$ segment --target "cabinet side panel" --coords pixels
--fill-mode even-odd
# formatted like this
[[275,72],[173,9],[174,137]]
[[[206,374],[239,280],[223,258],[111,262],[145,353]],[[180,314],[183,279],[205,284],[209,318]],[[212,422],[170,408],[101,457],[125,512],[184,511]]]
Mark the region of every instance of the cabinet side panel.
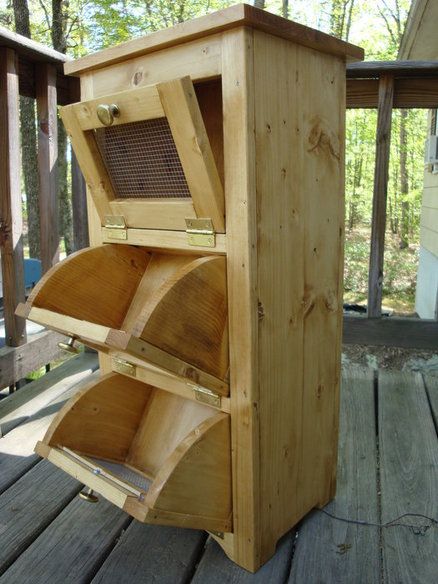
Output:
[[298,521],[310,509],[327,501],[331,494],[336,465],[340,347],[342,304],[341,276],[343,260],[343,146],[345,99],[345,65],[341,60],[260,32],[254,32],[254,41],[258,239],[258,298],[262,317],[259,322],[258,354],[260,437],[260,471],[262,555],[266,555],[280,535]]
[[252,31],[241,28],[224,34],[222,53],[222,82],[223,98],[225,191],[227,219],[227,271],[229,318],[231,418],[233,494],[233,550],[230,554],[233,560],[251,571],[257,569],[263,560],[260,555],[258,393],[257,370],[257,359],[256,224],[253,61]]

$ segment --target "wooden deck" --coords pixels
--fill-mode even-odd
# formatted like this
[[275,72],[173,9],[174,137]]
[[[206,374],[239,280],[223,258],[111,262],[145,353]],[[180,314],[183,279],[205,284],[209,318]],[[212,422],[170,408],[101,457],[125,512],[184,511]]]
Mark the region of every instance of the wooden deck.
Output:
[[[91,506],[77,498],[81,484],[33,454],[33,447],[58,409],[75,390],[82,379],[96,368],[96,357],[85,353],[0,402],[0,423],[3,435],[0,442],[0,583],[64,584],[91,582],[95,584],[179,583],[214,584],[279,583],[314,584],[431,583],[437,581],[438,526],[422,518],[408,517],[396,522],[419,526],[415,528],[398,525],[384,528],[342,522],[317,510],[306,517],[296,530],[287,534],[279,544],[276,555],[254,576],[231,563],[217,545],[204,532],[142,525],[106,501]],[[381,371],[375,376],[372,371],[349,366],[343,374],[338,496],[325,510],[340,517],[384,524],[405,513],[419,513],[438,519],[438,378],[423,378],[420,374]]]

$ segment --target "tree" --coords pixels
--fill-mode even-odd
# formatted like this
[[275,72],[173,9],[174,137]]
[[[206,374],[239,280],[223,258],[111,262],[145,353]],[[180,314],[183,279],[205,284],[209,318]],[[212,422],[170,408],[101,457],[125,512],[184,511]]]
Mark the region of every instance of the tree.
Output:
[[[67,146],[67,135],[62,121],[58,117],[58,191],[59,235],[64,238],[65,252],[69,254],[74,250],[72,221],[72,206],[68,183]],[[67,24],[69,20],[69,0],[52,0],[52,21],[51,32],[53,48],[62,53],[66,53],[67,49]]]
[[[31,257],[40,258],[39,217],[39,210],[38,199],[39,193],[38,176],[37,155],[36,122],[35,104],[34,99],[26,97],[20,97],[20,114],[21,136],[22,158],[22,173],[26,198],[26,203],[28,230],[29,253]],[[29,9],[27,0],[13,0],[13,9],[16,32],[31,39],[30,18]]]
[[330,33],[344,40],[348,40],[350,34],[352,19],[352,17],[355,0],[332,0],[330,23]]
[[282,16],[285,18],[289,18],[289,0],[282,0]]

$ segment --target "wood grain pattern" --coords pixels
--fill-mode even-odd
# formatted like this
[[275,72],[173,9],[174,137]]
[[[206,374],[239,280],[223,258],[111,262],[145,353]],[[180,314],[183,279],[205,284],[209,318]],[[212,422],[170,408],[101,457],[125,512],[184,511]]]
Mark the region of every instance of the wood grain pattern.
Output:
[[26,342],[26,328],[24,319],[15,315],[15,310],[18,304],[25,300],[23,259],[21,181],[20,175],[21,161],[19,127],[19,93],[17,63],[16,55],[12,49],[0,48],[0,124],[2,129],[0,143],[0,236],[1,262],[3,289],[5,329],[6,343],[11,346],[20,346]]
[[160,526],[144,525],[133,521],[122,535],[113,551],[103,564],[93,579],[91,584],[107,584],[112,581],[121,584],[130,584],[134,581],[152,582],[159,574],[161,584],[184,584],[190,577],[206,539],[206,534],[200,531]]
[[148,86],[130,90],[114,93],[114,89],[110,94],[103,97],[80,102],[71,106],[76,116],[77,121],[82,131],[105,127],[98,118],[97,113],[97,107],[103,103],[109,105],[114,104],[118,106],[119,110],[119,116],[114,118],[112,125],[113,126],[151,119],[163,117],[164,113],[158,93],[156,85],[148,85]]
[[184,78],[161,83],[157,86],[163,108],[169,123],[192,199],[197,216],[201,218],[210,218],[216,231],[221,233],[225,232],[225,213],[223,188],[216,165],[192,82],[188,76]]
[[222,91],[221,80],[217,78],[215,79],[201,82],[194,85],[197,99],[205,126],[216,166],[222,186],[224,183],[224,149],[223,126]]
[[231,467],[230,444],[230,420],[228,414],[217,413],[212,417],[208,418],[182,440],[160,468],[146,496],[146,503],[152,510],[181,513],[187,516],[186,525],[190,526],[190,516],[204,518],[204,527],[208,528],[208,518],[223,521],[223,531],[231,531],[230,519],[231,513]]
[[[130,332],[134,329],[144,309],[145,301],[155,294],[176,271],[190,262],[192,258],[182,255],[160,254],[152,254],[150,260],[142,277],[138,285],[134,296],[121,326],[122,330]],[[144,326],[144,320],[140,328],[140,331]]]
[[435,426],[438,431],[438,380],[435,376],[431,375],[424,375],[424,379],[425,385],[431,408],[434,420]]
[[[6,571],[9,566],[13,564],[26,549],[44,530],[76,495],[81,487],[79,483],[44,460],[43,462],[39,463],[8,489],[0,498],[0,518],[3,534],[7,529],[8,537],[4,538],[0,551],[0,574]],[[29,521],[29,509],[33,510],[32,521]],[[54,492],[58,493],[56,497],[48,495]],[[7,581],[6,575],[2,580]],[[36,484],[39,488],[34,488]]]
[[[343,181],[343,144],[345,103],[342,61],[290,44],[283,40],[256,32],[254,37],[257,184],[258,232],[258,295],[260,310],[258,350],[261,471],[262,556],[265,560],[274,550],[275,542],[313,506],[325,503],[333,494],[336,469],[341,319],[342,311]],[[277,88],[277,97],[272,95],[272,86]],[[313,97],[302,101],[302,95]],[[274,191],[276,204],[271,204]]]
[[293,549],[295,537],[295,533],[292,531],[282,538],[278,545],[276,554],[254,574],[252,574],[225,557],[224,553],[220,546],[211,537],[207,543],[206,548],[192,580],[193,584],[204,584],[207,580],[209,584],[223,584],[225,581],[233,584],[264,584],[268,582],[271,584],[279,584],[285,582],[289,572],[291,558],[293,554]]
[[165,81],[188,75],[195,81],[199,79],[208,79],[219,76],[221,72],[221,35],[217,34],[154,52],[144,56],[134,57],[124,61],[97,69],[93,69],[92,76],[92,90],[94,98],[101,97],[115,91],[119,91]]
[[36,78],[36,94],[38,125],[38,163],[39,185],[38,199],[39,203],[41,260],[43,273],[47,272],[51,267],[59,261],[58,197],[58,135],[56,77],[56,70],[54,66],[49,64],[40,64],[38,68]]
[[254,119],[253,35],[251,30],[237,29],[224,35],[222,55],[222,88],[223,92],[225,189],[227,216],[227,268],[230,352],[230,384],[234,389],[231,393],[231,424],[233,499],[233,559],[246,569],[255,570],[262,561],[259,546],[261,531],[260,517],[259,424],[258,414],[259,392],[257,358],[258,301],[256,289],[257,275],[257,214],[255,197],[256,181],[255,158]]
[[[396,108],[436,108],[438,105],[438,78],[407,78],[397,79],[394,80],[394,89],[393,106]],[[347,108],[378,108],[379,79],[347,79]]]
[[228,395],[228,370],[229,366],[227,312],[226,273],[225,257],[217,256],[202,257],[153,253],[141,248],[113,244],[89,248],[77,252],[52,269],[35,287],[25,306],[20,305],[18,313],[57,331],[76,336],[85,342],[103,349],[120,349],[198,383],[216,386],[221,394]]
[[[187,234],[183,231],[179,231],[155,229],[127,229],[127,239],[118,243],[120,244],[143,246],[155,251],[166,250],[171,250],[177,253],[185,253],[193,255],[203,254],[204,255],[212,255],[219,254],[224,255],[226,252],[226,234],[216,234],[216,244],[214,248],[208,248],[200,246],[193,246],[188,243]],[[102,241],[109,244],[114,240],[108,239],[105,235],[105,230],[102,230]],[[180,217],[178,217],[178,225],[181,227]]]
[[[433,518],[438,517],[438,440],[430,412],[423,381],[419,373],[414,376],[399,372],[381,371],[379,375],[379,432],[382,522],[388,522],[405,513],[420,513]],[[385,551],[383,564],[385,579],[389,584],[404,581],[412,581],[425,584],[434,580],[437,571],[429,559],[438,557],[438,543],[434,528],[430,529],[420,535],[414,530],[401,527],[383,530],[383,543]],[[403,522],[425,525],[428,521],[409,518]]]
[[41,279],[30,295],[27,304],[28,308],[35,307],[92,323],[109,327],[120,328],[150,258],[150,254],[147,251],[129,246],[118,246],[114,244],[85,249],[71,255],[55,267]]
[[54,447],[63,446],[82,454],[119,461],[125,461],[142,417],[144,409],[149,399],[151,390],[148,386],[134,380],[111,373],[102,377],[98,382],[94,380],[80,391],[74,397],[59,413],[48,430],[43,443]]
[[371,237],[371,248],[369,269],[367,315],[371,317],[381,317],[381,309],[383,277],[384,243],[385,238],[387,193],[388,185],[392,114],[394,87],[394,77],[390,74],[384,74],[379,81],[379,99],[376,144],[376,154],[373,197]]
[[[94,137],[91,132],[83,132],[81,128],[75,112],[74,105],[68,105],[61,109],[61,116],[75,154],[87,184],[89,194],[92,199],[94,206],[94,213],[97,213],[101,225],[105,225],[105,215],[112,215],[110,201],[115,200],[115,193]],[[94,218],[92,213],[89,208],[89,215]]]
[[[119,336],[118,331],[111,331],[106,341],[109,347],[124,350],[129,354],[155,365],[179,376],[186,378],[188,382],[207,388],[222,396],[229,396],[229,383],[204,371],[198,367],[183,360],[141,339],[135,337],[131,337],[126,345],[125,342],[126,336],[120,345],[117,342]],[[113,332],[117,334],[112,336]]]
[[381,318],[369,318],[344,315],[343,332],[343,342],[347,344],[361,344],[400,347],[422,349],[438,350],[438,322],[433,320],[410,318],[387,317]]
[[57,516],[43,533],[26,550],[3,575],[0,579],[1,583],[25,581],[31,572],[34,584],[43,584],[48,582],[65,581],[78,582],[92,579],[101,563],[103,556],[109,553],[117,539],[130,522],[129,518],[116,507],[103,500],[97,505],[86,505],[82,500],[76,498]]
[[390,73],[397,77],[407,77],[411,76],[417,78],[422,76],[427,77],[436,77],[438,73],[437,61],[411,60],[406,60],[398,59],[391,61],[368,61],[348,63],[346,70],[347,78],[379,78],[382,73]]
[[26,343],[18,347],[3,346],[0,350],[0,385],[4,388],[13,384],[18,380],[22,379],[31,372],[37,370],[51,361],[57,359],[62,354],[57,344],[66,337],[51,331],[43,331],[40,333],[30,336]]
[[[93,381],[78,392],[60,411],[51,424],[42,442],[37,443],[36,452],[140,520],[189,527],[231,531],[231,462],[229,416],[208,406],[147,385],[137,380],[112,373]],[[102,473],[97,473],[77,454],[121,463],[153,480],[144,502],[133,496],[130,485],[116,476],[113,480]]]
[[[149,477],[155,477],[168,458],[183,439],[197,426],[206,419],[212,416],[214,412],[210,407],[184,399],[166,391],[154,390],[151,394],[147,409],[144,414],[133,439],[126,460],[127,464],[138,469]],[[143,385],[137,381],[137,385]],[[181,508],[176,510],[182,512]]]
[[[365,369],[355,366],[346,366],[343,370],[342,379],[338,475],[338,485],[336,499],[326,507],[327,511],[338,516],[376,523],[380,521],[377,492],[377,460],[374,394],[374,377],[372,369]],[[324,582],[347,582],[367,583],[379,581],[381,568],[379,554],[379,530],[337,521],[320,513],[314,512],[305,518],[300,528],[289,579],[289,584],[320,581],[322,565],[324,573]],[[341,553],[343,546],[348,546],[348,552]]]
[[[173,199],[127,199],[118,199],[110,202],[110,206],[112,214],[117,215],[122,215],[128,228],[141,229],[146,237],[150,229],[163,230],[177,230],[185,232],[186,228],[185,218],[196,218],[196,213],[191,198]],[[184,238],[187,239],[186,233],[183,233]]]
[[[143,382],[176,394],[188,399],[197,401],[196,390],[195,392],[196,385],[193,380],[183,377],[140,359],[126,353],[115,351],[110,351],[112,362],[112,370],[117,372],[117,368],[114,364],[114,359],[121,359],[129,362],[135,365],[136,370],[134,376]],[[231,409],[230,404],[230,398],[221,396],[219,409],[230,414]],[[130,373],[122,373],[128,375]]]
[[326,34],[269,13],[247,4],[239,4],[206,16],[192,20],[104,50],[71,62],[66,63],[64,69],[66,74],[77,74],[124,60],[127,56],[134,57],[215,33],[245,26],[256,28],[268,33],[279,36],[308,47],[344,58],[349,56],[352,60],[363,59],[363,50],[353,45],[346,43]]
[[165,279],[165,281],[156,291],[145,298],[141,313],[132,332],[136,336],[170,354],[193,365],[211,375],[226,380],[229,362],[228,347],[226,277],[226,265],[224,257],[209,257],[195,259],[182,265]]

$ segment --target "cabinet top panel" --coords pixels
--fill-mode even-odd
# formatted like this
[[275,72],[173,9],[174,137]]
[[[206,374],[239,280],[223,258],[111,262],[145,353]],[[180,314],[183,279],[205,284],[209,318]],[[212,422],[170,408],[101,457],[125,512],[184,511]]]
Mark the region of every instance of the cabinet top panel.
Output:
[[363,49],[340,40],[327,34],[246,4],[237,4],[226,9],[179,24],[173,27],[161,30],[106,49],[65,64],[65,74],[78,75],[87,71],[103,67],[142,55],[216,33],[241,26],[251,27],[265,32],[317,50],[337,56],[344,57],[348,60],[362,60],[364,56]]

